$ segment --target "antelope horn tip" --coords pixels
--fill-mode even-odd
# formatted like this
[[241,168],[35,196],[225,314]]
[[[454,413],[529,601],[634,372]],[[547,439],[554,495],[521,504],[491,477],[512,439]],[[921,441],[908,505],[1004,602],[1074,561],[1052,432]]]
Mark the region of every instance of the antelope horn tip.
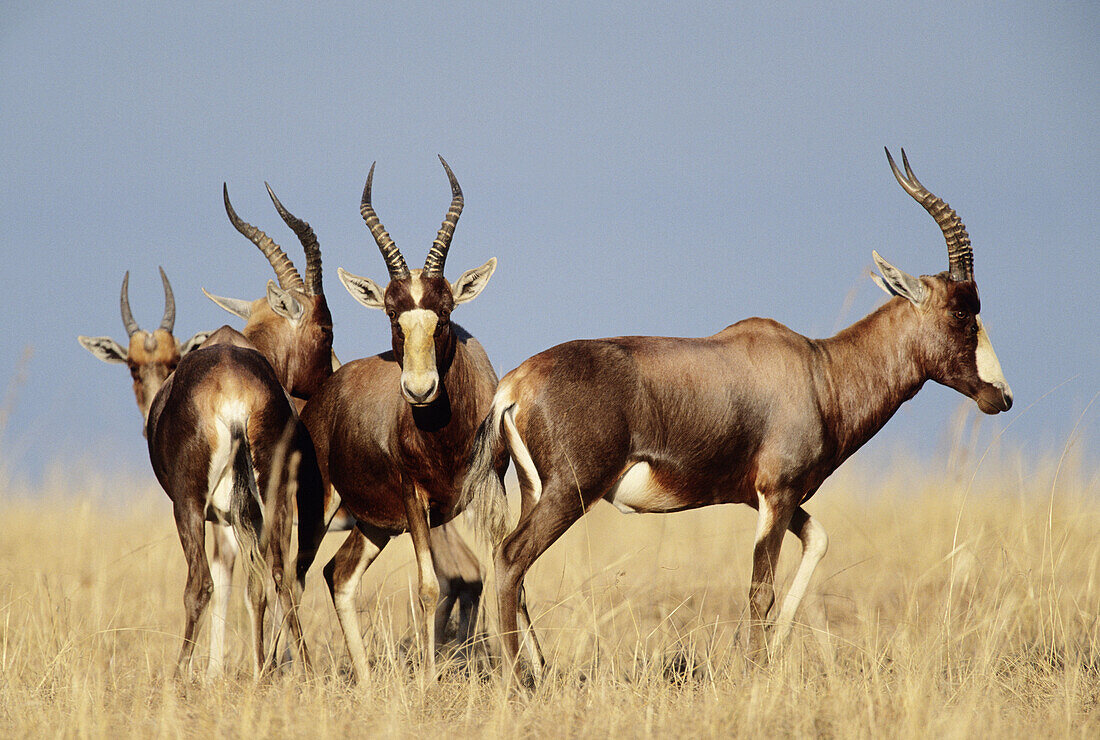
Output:
[[165,307],[160,328],[165,330],[169,333],[173,333],[174,325],[176,309],[174,295],[168,279],[163,267],[158,266],[164,290],[165,298]]
[[124,326],[128,336],[133,336],[133,334],[139,331],[139,327],[133,317],[128,298],[128,289],[129,271],[127,270],[124,275],[121,291],[120,302],[120,308]]
[[237,215],[233,207],[232,207],[228,193],[227,183],[223,182],[223,199],[227,214],[231,221],[235,223],[238,219]]
[[376,161],[371,164],[361,200],[361,204],[369,204],[371,199],[371,193],[374,170],[375,172]]

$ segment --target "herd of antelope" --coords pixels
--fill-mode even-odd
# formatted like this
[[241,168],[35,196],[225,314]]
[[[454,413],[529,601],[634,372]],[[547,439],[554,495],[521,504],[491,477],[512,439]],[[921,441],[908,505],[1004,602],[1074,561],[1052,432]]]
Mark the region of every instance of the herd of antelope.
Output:
[[[169,280],[161,269],[166,304],[161,324],[152,333],[139,328],[128,303],[128,272],[122,281],[121,314],[130,341],[126,349],[108,337],[78,338],[99,359],[129,365],[154,473],[170,500],[189,571],[184,594],[185,627],[175,674],[188,675],[201,617],[213,600],[207,676],[223,673],[226,618],[235,560],[243,554],[255,676],[272,669],[281,637],[286,657],[312,670],[298,611],[305,578],[327,531],[350,532],[323,571],[358,681],[368,680],[369,668],[354,597],[363,574],[389,541],[407,531],[412,538],[418,575],[417,614],[426,675],[435,676],[435,650],[457,605],[459,643],[470,644],[482,585],[482,565],[449,522],[465,508],[476,530],[493,546],[505,675],[516,676],[521,646],[536,679],[545,665],[522,591],[524,575],[539,556],[601,498],[625,512],[669,512],[722,503],[743,503],[759,510],[749,591],[748,658],[762,664],[785,639],[828,541],[824,528],[802,507],[831,473],[879,430],[930,378],[971,398],[989,415],[1010,409],[1013,397],[981,321],[969,238],[960,217],[916,179],[903,152],[903,174],[887,150],[889,165],[901,186],[931,214],[947,239],[948,271],[914,278],[872,253],[880,274],[871,277],[891,297],[877,310],[828,339],[809,339],[770,319],[748,318],[706,338],[625,337],[567,342],[538,353],[499,380],[482,345],[450,317],[456,307],[479,296],[496,269],[495,258],[449,282],[443,272],[464,199],[458,181],[443,159],[453,198],[422,269],[411,269],[372,206],[373,164],[362,195],[361,214],[384,259],[390,279],[383,285],[340,269],[339,279],[359,304],[384,311],[391,325],[388,351],[341,365],[333,352],[333,322],[323,287],[320,246],[311,225],[291,214],[268,187],[276,211],[301,242],[307,260],[304,280],[278,243],[238,216],[223,191],[229,222],[262,251],[276,273],[262,298],[252,301],[206,296],[246,322],[240,331],[226,326],[181,342],[174,337],[175,303]],[[770,623],[775,565],[787,530],[802,541],[803,555],[777,618]],[[510,462],[517,470],[521,506],[517,525],[509,525],[503,478]],[[275,595],[272,645],[265,647],[265,616],[270,585]],[[205,545],[207,521],[213,534],[211,559]],[[290,552],[296,521],[298,549]]]

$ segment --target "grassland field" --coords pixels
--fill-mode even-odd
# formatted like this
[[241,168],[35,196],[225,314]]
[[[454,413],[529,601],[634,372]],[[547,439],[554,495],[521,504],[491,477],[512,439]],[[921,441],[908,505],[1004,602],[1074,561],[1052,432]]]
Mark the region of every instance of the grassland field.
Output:
[[[208,623],[201,632],[194,681],[177,683],[170,678],[180,639],[185,566],[167,501],[150,476],[118,480],[90,471],[62,469],[34,490],[6,481],[0,493],[0,737],[420,736],[453,737],[783,737],[1100,737],[1100,471],[1072,451],[1043,461],[1008,453],[925,466],[899,460],[884,470],[852,460],[806,506],[826,527],[831,541],[790,641],[765,669],[753,669],[743,658],[748,580],[756,513],[744,506],[722,506],[670,515],[622,515],[602,502],[539,560],[528,576],[528,600],[551,671],[532,692],[503,693],[495,671],[469,673],[446,661],[439,682],[424,682],[404,650],[413,632],[411,597],[416,576],[407,536],[395,541],[372,567],[359,591],[361,618],[374,671],[368,685],[356,685],[320,569],[343,538],[332,534],[308,580],[302,614],[317,673],[309,680],[295,671],[255,684],[247,660],[248,639],[239,566],[229,624],[229,670],[223,681],[202,682]],[[797,539],[786,537],[778,579],[780,600],[800,554]],[[496,620],[491,607],[485,619],[491,635]]]

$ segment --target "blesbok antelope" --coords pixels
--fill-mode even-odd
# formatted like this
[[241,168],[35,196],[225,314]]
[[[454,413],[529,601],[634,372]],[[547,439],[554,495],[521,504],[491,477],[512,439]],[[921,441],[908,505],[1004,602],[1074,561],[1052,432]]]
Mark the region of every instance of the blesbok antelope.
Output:
[[163,268],[159,268],[165,299],[165,307],[160,325],[151,332],[140,329],[132,314],[128,296],[128,284],[129,272],[125,273],[122,284],[120,302],[121,313],[128,340],[128,346],[125,350],[109,336],[93,337],[79,336],[77,341],[95,356],[104,362],[126,364],[129,368],[133,382],[133,388],[138,406],[142,414],[144,435],[144,421],[148,418],[149,408],[155,395],[167,378],[175,369],[181,358],[208,338],[208,332],[200,332],[185,342],[178,342],[173,335],[176,310],[173,292]]
[[[292,396],[299,413],[306,403],[301,388],[314,390],[341,366],[333,352],[330,364],[324,365],[316,355],[312,361],[302,362],[303,349],[332,343],[332,321],[324,295],[320,251],[316,235],[308,223],[295,217],[286,209],[267,185],[267,190],[279,214],[300,240],[307,257],[305,281],[299,280],[290,260],[266,234],[240,219],[229,201],[226,185],[222,187],[227,214],[234,227],[258,246],[268,258],[283,285],[269,284],[267,298],[251,302],[205,294],[220,307],[248,321],[244,333],[283,378],[295,386],[285,386]],[[471,639],[482,588],[482,575],[476,557],[453,527],[445,524],[430,531],[434,551],[439,555],[436,570],[441,582],[441,596],[435,620],[437,641],[442,642],[450,615],[455,610],[457,619],[456,641],[463,645]],[[339,506],[339,497],[326,485],[322,506],[299,518],[300,540],[306,550],[299,559],[297,576],[300,588],[324,532],[348,531],[354,527],[354,519]],[[282,322],[270,319],[272,313],[286,320]],[[304,368],[306,372],[295,375],[296,371]]]
[[[105,362],[125,362],[129,367],[155,474],[172,501],[178,531],[189,566],[184,640],[177,666],[177,676],[189,661],[194,647],[196,623],[213,588],[217,600],[225,601],[229,590],[224,568],[230,573],[240,538],[254,566],[260,546],[256,523],[258,512],[243,516],[259,498],[252,451],[257,447],[244,432],[249,419],[239,411],[250,407],[247,399],[270,392],[272,372],[265,362],[255,363],[258,353],[249,349],[228,368],[218,358],[237,349],[238,334],[226,328],[209,335],[203,332],[180,345],[172,335],[176,306],[168,279],[161,268],[166,304],[163,321],[155,332],[143,332],[133,318],[128,299],[128,273],[124,276],[120,308],[131,345],[126,353],[110,337],[77,337],[83,346]],[[212,626],[209,676],[221,669],[224,640],[224,607]],[[215,522],[214,559],[219,577],[212,586],[203,545],[204,517]],[[262,628],[263,612],[262,585],[252,576],[250,586],[254,636]],[[272,417],[270,421],[277,442],[288,420]],[[223,414],[227,392],[232,417],[228,422]],[[258,667],[262,662],[262,641],[256,641]],[[230,519],[239,529],[234,533],[225,521]],[[204,425],[215,427],[204,438]],[[274,453],[276,446],[268,444],[267,455]]]
[[[177,528],[188,564],[184,641],[177,663],[177,675],[189,665],[199,620],[212,596],[214,604],[208,676],[220,673],[224,654],[225,619],[232,573],[239,545],[243,545],[248,562],[248,591],[256,674],[264,669],[263,622],[266,600],[261,566],[264,551],[270,546],[272,573],[281,607],[304,664],[309,665],[296,608],[304,570],[293,580],[284,576],[289,551],[292,508],[287,498],[288,475],[284,462],[294,469],[300,509],[320,508],[322,489],[311,442],[287,395],[287,390],[307,398],[331,369],[331,319],[320,287],[320,252],[309,226],[288,214],[268,188],[278,210],[300,237],[307,254],[307,282],[302,280],[282,250],[262,232],[237,218],[225,194],[226,209],[234,226],[258,246],[274,267],[280,285],[268,284],[267,298],[251,303],[218,298],[249,318],[243,334],[225,326],[210,336],[200,349],[187,355],[161,389],[147,415],[146,430],[153,469],[173,504]],[[210,565],[206,561],[204,519],[213,523],[214,551]],[[273,359],[269,360],[257,348],[264,347]]]
[[452,202],[422,270],[410,270],[396,245],[384,229],[371,204],[373,164],[362,195],[361,213],[385,260],[391,278],[384,289],[370,279],[339,270],[340,279],[351,294],[366,307],[384,310],[391,321],[391,351],[343,365],[307,404],[301,415],[313,438],[323,478],[336,489],[347,512],[356,520],[357,527],[324,570],[358,680],[367,680],[367,659],[354,605],[354,592],[365,570],[391,538],[408,530],[412,537],[418,567],[420,620],[428,672],[434,676],[434,631],[431,618],[440,593],[434,566],[436,541],[429,537],[429,527],[451,520],[466,468],[469,446],[478,424],[487,412],[498,379],[480,343],[450,319],[454,306],[474,299],[486,285],[496,266],[495,257],[451,283],[443,275],[446,257],[463,204],[462,190],[446,162],[441,159],[452,188]]
[[[332,351],[332,320],[323,290],[321,254],[318,241],[310,225],[289,212],[265,182],[266,189],[280,217],[295,232],[306,254],[306,271],[304,280],[280,246],[261,230],[242,220],[235,212],[223,184],[223,201],[230,224],[258,247],[271,264],[279,284],[268,281],[266,297],[253,301],[219,297],[203,291],[215,303],[247,321],[241,333],[226,326],[210,339],[254,351],[245,354],[231,349],[225,363],[239,362],[244,372],[259,372],[255,367],[258,354],[283,391],[277,394],[271,387],[254,398],[248,412],[261,418],[261,423],[279,421],[292,433],[285,453],[298,455],[295,503],[286,500],[284,471],[270,468],[278,461],[273,445],[284,444],[266,430],[257,429],[264,458],[256,460],[256,480],[275,480],[275,516],[272,522],[272,570],[283,611],[294,607],[303,587],[307,567],[297,566],[293,586],[284,577],[292,516],[301,511],[311,533],[324,514],[323,492],[309,435],[297,417],[298,403],[310,396],[331,373],[335,357]],[[220,670],[228,597],[237,550],[224,525],[214,521],[215,545],[212,563],[214,591],[210,674]],[[309,664],[297,614],[287,614],[289,628],[307,668]]]
[[309,223],[297,218],[284,207],[269,186],[265,183],[269,196],[282,219],[296,234],[306,254],[306,271],[304,280],[280,246],[261,230],[242,220],[236,213],[229,199],[227,186],[223,185],[223,196],[226,212],[233,226],[260,249],[274,269],[278,282],[268,281],[266,297],[252,301],[216,296],[203,290],[204,294],[222,308],[246,320],[242,334],[271,364],[287,392],[296,398],[307,400],[331,374],[337,362],[332,352],[333,323],[323,288],[321,255],[318,240]]
[[[176,671],[179,676],[190,663],[199,621],[213,594],[215,605],[208,676],[218,675],[222,668],[226,606],[233,564],[239,547],[246,559],[248,607],[252,631],[254,673],[258,678],[265,666],[263,627],[266,599],[264,563],[270,552],[270,570],[291,637],[306,668],[310,665],[297,612],[298,583],[286,573],[289,561],[293,508],[288,498],[292,476],[299,500],[320,501],[321,483],[311,442],[271,365],[242,334],[227,326],[216,330],[202,346],[183,357],[154,399],[147,423],[148,443],[153,470],[172,502],[177,528],[189,567],[185,596],[185,631]],[[214,524],[213,570],[208,563],[204,545],[206,520]]]
[[[503,647],[507,663],[514,672],[521,639],[537,674],[543,662],[522,597],[523,578],[532,563],[598,500],[605,499],[624,512],[671,512],[722,503],[745,503],[759,510],[749,595],[749,658],[767,660],[765,620],[774,602],[774,569],[786,529],[802,540],[803,555],[777,620],[776,643],[786,634],[828,541],[824,528],[801,507],[829,475],[885,424],[930,378],[973,398],[985,414],[1009,410],[1013,397],[981,321],[969,237],[956,213],[919,183],[902,154],[906,173],[903,177],[887,152],[891,167],[900,185],[932,215],[947,239],[949,271],[917,279],[872,253],[881,274],[874,281],[893,298],[869,315],[829,339],[811,340],[770,319],[749,318],[706,338],[624,337],[566,342],[532,357],[501,379],[490,414],[479,429],[461,503],[471,509],[494,545]],[[508,533],[500,459],[510,457],[516,465],[522,495],[518,525]]]

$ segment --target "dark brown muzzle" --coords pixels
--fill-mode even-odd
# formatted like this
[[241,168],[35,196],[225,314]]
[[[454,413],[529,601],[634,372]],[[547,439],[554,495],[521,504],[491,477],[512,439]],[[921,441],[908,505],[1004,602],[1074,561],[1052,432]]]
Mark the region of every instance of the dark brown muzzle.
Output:
[[991,415],[1007,411],[1012,407],[1013,401],[1011,390],[1007,386],[995,385],[986,385],[975,395],[974,399],[982,412]]

